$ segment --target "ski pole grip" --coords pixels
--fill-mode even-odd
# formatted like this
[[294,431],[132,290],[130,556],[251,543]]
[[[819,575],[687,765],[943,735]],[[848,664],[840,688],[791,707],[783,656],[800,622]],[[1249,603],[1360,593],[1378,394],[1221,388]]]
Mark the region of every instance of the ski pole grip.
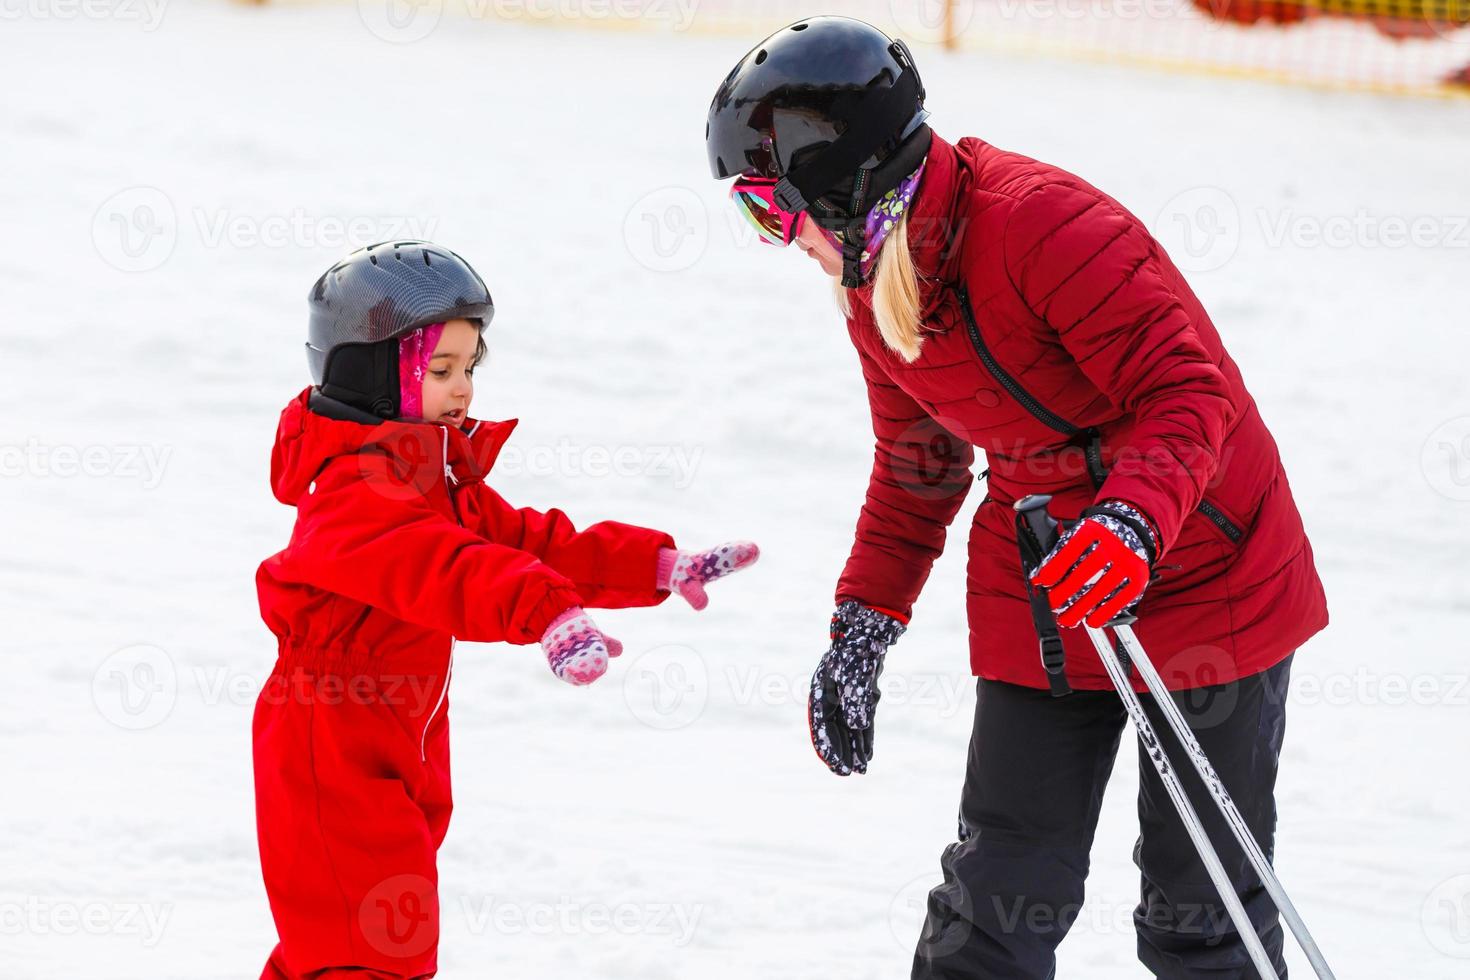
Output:
[[1053,497],[1046,494],[1036,494],[1022,498],[1013,505],[1016,512],[1021,516],[1040,547],[1042,556],[1049,554],[1056,544],[1060,535],[1059,523],[1046,510]]

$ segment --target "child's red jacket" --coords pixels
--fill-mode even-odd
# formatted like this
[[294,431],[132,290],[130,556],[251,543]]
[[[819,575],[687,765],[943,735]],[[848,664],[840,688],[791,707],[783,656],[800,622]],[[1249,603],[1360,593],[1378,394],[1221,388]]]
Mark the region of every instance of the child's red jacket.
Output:
[[451,636],[472,641],[537,642],[553,618],[572,606],[611,608],[654,605],[667,596],[654,583],[659,549],[675,546],[668,534],[607,521],[578,532],[562,512],[513,507],[483,481],[516,422],[467,422],[463,429],[436,424],[388,421],[375,424],[329,417],[310,410],[310,388],[283,410],[272,460],[272,487],[276,497],[299,511],[289,546],[260,565],[257,581],[263,619],[280,640],[282,653],[324,654],[358,663],[389,661],[441,668]]
[[378,971],[355,975],[419,977],[433,974],[438,931],[435,853],[446,832],[451,806],[446,708],[453,639],[534,644],[554,618],[571,606],[620,607],[656,604],[667,596],[654,584],[658,551],[675,543],[664,533],[607,521],[578,532],[562,513],[513,508],[483,481],[515,423],[468,422],[463,429],[424,423],[379,422],[306,390],[282,412],[272,462],[273,493],[299,512],[289,545],[260,565],[257,580],[262,617],[278,639],[280,656],[258,700],[253,729],[258,828],[263,873],[280,939],[266,969],[267,978],[337,975],[332,970]]

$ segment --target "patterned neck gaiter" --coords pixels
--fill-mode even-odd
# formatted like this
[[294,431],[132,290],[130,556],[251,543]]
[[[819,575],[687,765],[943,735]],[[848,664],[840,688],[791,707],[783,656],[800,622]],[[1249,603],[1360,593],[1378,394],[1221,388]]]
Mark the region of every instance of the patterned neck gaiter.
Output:
[[865,225],[865,247],[860,257],[860,272],[865,282],[871,275],[882,245],[911,204],[917,193],[927,160],[927,157],[911,175],[900,182],[898,186],[886,193],[868,213]]
[[422,396],[422,387],[428,364],[443,332],[446,323],[441,322],[427,325],[399,337],[399,376],[400,399],[399,414],[401,418],[418,419],[423,417]]

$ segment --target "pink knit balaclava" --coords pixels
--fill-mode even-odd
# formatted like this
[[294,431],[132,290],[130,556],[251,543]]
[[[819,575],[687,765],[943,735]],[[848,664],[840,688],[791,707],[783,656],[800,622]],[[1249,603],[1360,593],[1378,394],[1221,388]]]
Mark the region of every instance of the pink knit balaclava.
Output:
[[432,357],[445,327],[445,323],[439,322],[420,327],[399,338],[399,361],[400,417],[417,419],[422,417],[422,387],[429,362]]

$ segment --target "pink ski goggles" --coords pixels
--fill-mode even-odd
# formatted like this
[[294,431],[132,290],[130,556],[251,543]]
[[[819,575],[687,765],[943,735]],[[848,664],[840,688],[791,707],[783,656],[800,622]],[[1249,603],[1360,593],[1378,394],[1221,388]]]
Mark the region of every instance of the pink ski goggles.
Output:
[[[730,196],[741,213],[757,232],[762,242],[780,247],[790,246],[801,233],[809,216],[804,211],[794,213],[784,210],[775,202],[774,191],[777,180],[764,178],[740,177],[731,186]],[[837,234],[822,227],[821,232],[834,247],[842,249],[842,240]]]

